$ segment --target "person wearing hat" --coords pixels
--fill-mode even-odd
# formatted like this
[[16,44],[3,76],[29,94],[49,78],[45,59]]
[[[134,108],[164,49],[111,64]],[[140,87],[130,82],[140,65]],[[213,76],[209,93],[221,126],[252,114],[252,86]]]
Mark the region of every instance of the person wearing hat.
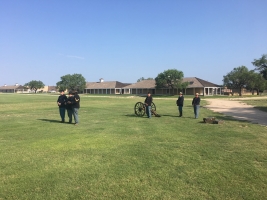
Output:
[[193,97],[192,106],[194,107],[194,111],[195,119],[197,119],[199,115],[200,102],[200,98],[198,93],[196,93],[194,99]]
[[150,92],[149,91],[145,100],[146,112],[148,118],[150,119],[151,117],[151,105],[153,101],[153,99]]
[[79,96],[77,91],[75,91],[72,93],[74,98],[74,102],[72,106],[72,109],[75,122],[75,125],[78,125],[79,121],[78,110],[79,112],[80,104],[80,96]]
[[65,107],[67,99],[66,95],[64,94],[64,90],[61,90],[60,92],[60,96],[58,98],[57,102],[59,109],[59,111],[61,119],[61,123],[64,123],[65,121]]
[[177,106],[178,106],[179,116],[180,117],[182,117],[183,113],[183,109],[182,111],[183,107],[184,97],[182,92],[180,92],[179,96],[176,102]]
[[73,111],[72,106],[74,103],[74,98],[72,93],[70,90],[69,95],[67,99],[66,106],[67,112],[69,119],[69,123],[72,123],[72,119]]

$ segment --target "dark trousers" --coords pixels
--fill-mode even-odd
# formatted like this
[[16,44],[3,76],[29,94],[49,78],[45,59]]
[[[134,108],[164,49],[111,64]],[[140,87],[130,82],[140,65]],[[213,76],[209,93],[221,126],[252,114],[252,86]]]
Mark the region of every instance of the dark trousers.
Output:
[[69,118],[69,123],[72,123],[72,117],[73,113],[72,109],[67,109],[67,113]]
[[62,121],[65,121],[65,107],[59,107],[59,111],[60,115]]
[[182,116],[183,110],[182,112],[183,106],[178,106],[179,114],[179,116]]

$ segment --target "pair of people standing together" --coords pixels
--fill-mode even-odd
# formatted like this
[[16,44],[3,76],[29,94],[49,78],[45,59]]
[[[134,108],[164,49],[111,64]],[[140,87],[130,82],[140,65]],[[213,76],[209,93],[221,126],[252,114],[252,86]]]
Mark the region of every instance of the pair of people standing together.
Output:
[[[199,115],[200,102],[200,98],[198,93],[196,93],[196,94],[192,101],[192,106],[194,107],[194,111],[195,119],[197,119]],[[176,103],[178,107],[179,113],[179,117],[182,117],[183,113],[183,109],[182,111],[183,107],[184,97],[182,92],[181,91],[177,101],[176,102]]]
[[72,123],[72,115],[74,116],[75,124],[76,126],[79,122],[78,111],[79,111],[80,105],[80,98],[77,92],[69,92],[69,96],[67,98],[66,95],[65,96],[64,91],[61,91],[57,101],[57,103],[59,107],[59,111],[61,119],[61,122],[64,123],[65,121],[65,110],[67,110],[68,115],[69,119],[69,123]]

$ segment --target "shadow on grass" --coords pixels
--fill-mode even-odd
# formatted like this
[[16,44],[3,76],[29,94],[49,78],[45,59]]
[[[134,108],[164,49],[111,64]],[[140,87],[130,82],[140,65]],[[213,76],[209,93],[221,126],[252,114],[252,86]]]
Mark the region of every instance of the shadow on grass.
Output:
[[267,112],[267,107],[258,106],[254,106],[254,108],[262,111]]
[[[220,120],[225,122],[228,121],[242,122],[245,123],[253,123],[247,120],[238,119],[230,116],[209,116],[211,117],[215,117],[216,120]],[[201,123],[205,124],[204,120],[203,119],[202,117],[202,121],[198,122]],[[209,124],[213,124],[211,123],[206,123]],[[215,125],[217,125],[216,123]]]
[[178,117],[178,115],[174,115],[162,114],[164,115],[161,114],[162,117],[166,117],[164,116],[169,117]]
[[59,120],[45,119],[38,119],[38,120],[52,123],[60,123],[60,121]]
[[[184,116],[180,117],[177,115],[173,115],[163,114],[159,114],[161,118],[162,117],[173,117],[177,118],[175,117],[179,118],[183,118],[194,119],[194,117]],[[146,115],[142,116],[138,116],[134,114],[128,114],[124,116],[129,117],[134,117],[143,118],[147,118],[147,116]],[[155,117],[153,114],[152,117]]]
[[141,118],[145,116],[141,116],[141,117],[134,114],[128,114],[124,116],[129,117],[136,117]]
[[[228,121],[233,121],[247,123],[251,123],[251,122],[247,120],[237,119],[233,117],[229,116],[221,116],[216,115],[212,116],[206,116],[209,117],[215,117],[217,121],[218,120],[221,120],[225,122]],[[195,119],[194,117],[190,116],[186,116],[180,117],[177,115],[173,115],[163,114],[162,116],[162,114],[159,116],[164,117],[170,117],[179,118],[183,119],[182,118],[194,120],[199,120],[199,122],[197,123],[205,124],[205,123],[202,118]],[[126,117],[143,118],[147,118],[147,116],[146,115],[142,116],[141,117],[134,114],[129,114],[125,115]],[[57,120],[52,120],[55,121]]]
[[252,123],[250,121],[246,120],[239,119],[229,116],[217,116],[216,119],[226,121],[235,121],[247,123]]
[[[138,116],[134,114],[128,114],[123,116],[129,117],[142,118],[147,118],[147,116],[146,115],[142,116]],[[153,117],[158,118],[160,117],[157,117],[153,115],[151,117],[155,118]],[[159,115],[162,116],[164,115]]]

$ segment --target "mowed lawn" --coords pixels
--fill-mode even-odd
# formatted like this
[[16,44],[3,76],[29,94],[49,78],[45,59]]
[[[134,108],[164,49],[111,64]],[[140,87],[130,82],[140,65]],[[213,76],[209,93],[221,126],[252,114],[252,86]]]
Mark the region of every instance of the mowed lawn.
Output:
[[243,102],[249,105],[251,105],[255,107],[257,109],[267,112],[267,99],[262,99],[252,98],[254,99],[244,100],[243,101]]
[[[259,125],[224,117],[201,107],[199,119],[193,119],[193,111],[190,100],[185,100],[184,117],[179,118],[174,98],[162,99],[154,98],[158,113],[163,116],[150,119],[135,117],[133,108],[136,102],[145,100],[139,97],[129,98],[124,96],[100,97],[81,95],[80,122],[79,126],[66,123],[59,123],[60,119],[56,103],[57,95],[38,95],[0,94],[0,199],[267,199],[267,127]],[[224,120],[225,124],[215,125],[202,123],[202,117],[214,116]]]

